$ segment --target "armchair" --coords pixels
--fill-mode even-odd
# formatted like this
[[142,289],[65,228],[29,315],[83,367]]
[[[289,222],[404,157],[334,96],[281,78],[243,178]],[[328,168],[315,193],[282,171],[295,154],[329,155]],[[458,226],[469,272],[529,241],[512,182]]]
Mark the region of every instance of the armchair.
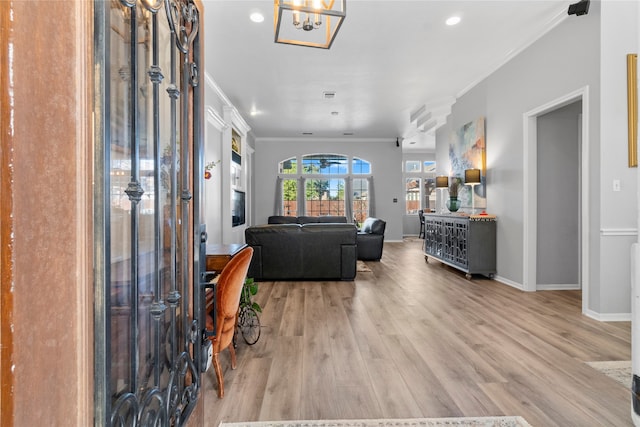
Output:
[[380,260],[382,256],[383,247],[386,224],[384,220],[370,217],[364,221],[362,227],[357,234],[357,258],[360,260]]

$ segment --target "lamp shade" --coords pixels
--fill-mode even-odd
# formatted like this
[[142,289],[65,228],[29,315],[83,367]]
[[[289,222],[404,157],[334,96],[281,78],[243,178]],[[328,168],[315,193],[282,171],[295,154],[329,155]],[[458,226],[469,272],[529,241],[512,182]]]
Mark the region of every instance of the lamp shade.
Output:
[[436,179],[436,187],[439,188],[447,188],[448,186],[448,176],[437,176]]
[[481,181],[481,174],[479,169],[466,169],[465,172],[465,183],[467,184],[480,183]]

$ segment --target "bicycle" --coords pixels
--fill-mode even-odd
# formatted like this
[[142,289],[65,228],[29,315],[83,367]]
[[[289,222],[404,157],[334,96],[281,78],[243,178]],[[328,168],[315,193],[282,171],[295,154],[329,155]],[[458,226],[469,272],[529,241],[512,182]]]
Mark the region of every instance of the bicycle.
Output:
[[262,310],[259,304],[251,301],[251,296],[256,295],[257,294],[258,286],[252,278],[247,278],[244,283],[240,299],[239,310],[237,325],[245,342],[249,345],[253,345],[259,340],[261,329],[260,320],[258,314]]

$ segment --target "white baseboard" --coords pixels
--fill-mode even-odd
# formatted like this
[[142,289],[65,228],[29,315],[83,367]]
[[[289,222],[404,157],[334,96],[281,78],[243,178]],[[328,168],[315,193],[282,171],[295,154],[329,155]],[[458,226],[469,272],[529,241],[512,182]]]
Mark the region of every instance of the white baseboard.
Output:
[[495,277],[494,275],[494,280],[499,282],[517,289],[522,291],[526,291],[525,290],[522,284],[515,282],[498,275],[496,275]]
[[[631,313],[599,313],[591,311],[589,311],[582,313],[585,315],[596,320],[603,322],[631,321]],[[522,291],[525,291],[523,285],[500,276],[495,276],[494,280]],[[548,290],[569,290],[580,289],[579,287],[573,288],[568,288],[564,286],[574,286],[572,285],[539,285],[537,291]],[[546,288],[549,286],[553,286],[553,288]]]
[[541,291],[548,290],[580,290],[581,288],[579,284],[546,284],[542,285],[538,284],[537,286],[537,290]]
[[631,313],[598,313],[591,310],[587,310],[583,314],[589,317],[602,322],[610,322],[627,321],[631,321]]

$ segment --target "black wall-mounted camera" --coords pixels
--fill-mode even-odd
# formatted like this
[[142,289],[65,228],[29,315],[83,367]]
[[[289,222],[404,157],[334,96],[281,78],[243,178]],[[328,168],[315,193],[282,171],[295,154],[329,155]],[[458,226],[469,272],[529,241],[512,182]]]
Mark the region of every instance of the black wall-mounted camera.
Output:
[[575,15],[579,16],[587,14],[589,10],[590,0],[582,0],[578,2],[570,5],[568,9],[568,15]]

